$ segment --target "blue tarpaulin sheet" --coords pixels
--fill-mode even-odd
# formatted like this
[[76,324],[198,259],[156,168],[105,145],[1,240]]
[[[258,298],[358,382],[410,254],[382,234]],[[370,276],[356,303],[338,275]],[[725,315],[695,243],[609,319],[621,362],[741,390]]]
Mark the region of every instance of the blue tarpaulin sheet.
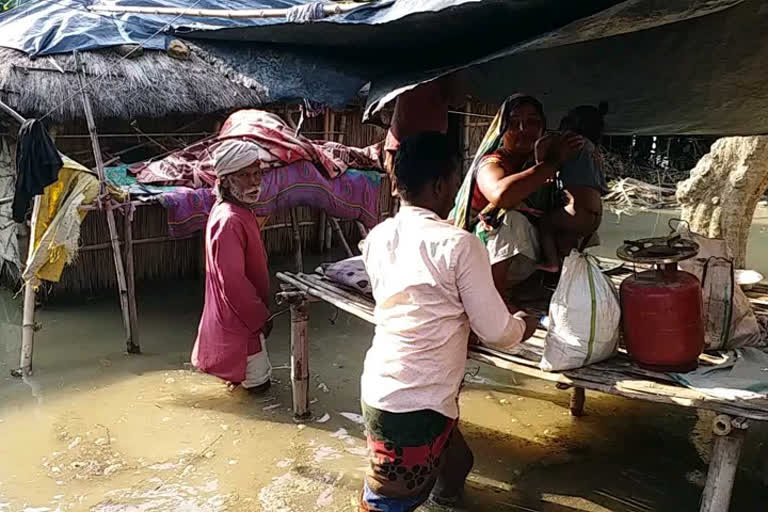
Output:
[[187,8],[236,9],[285,8],[304,3],[300,0],[271,0],[267,1],[231,0],[174,1],[122,0],[109,1],[91,0],[40,0],[11,10],[0,16],[0,46],[17,49],[32,55],[41,55],[70,52],[74,50],[86,51],[126,44],[141,44],[148,49],[166,49],[173,28],[184,27],[197,30],[275,23],[275,19],[228,19],[188,17],[172,15],[124,14],[97,13],[88,10],[88,6],[125,6]]

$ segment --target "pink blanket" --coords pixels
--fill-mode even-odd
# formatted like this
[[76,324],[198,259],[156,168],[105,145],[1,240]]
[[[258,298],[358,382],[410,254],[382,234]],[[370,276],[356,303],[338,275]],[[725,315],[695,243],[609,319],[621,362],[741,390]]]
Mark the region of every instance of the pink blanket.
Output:
[[[359,220],[370,229],[378,223],[378,202],[381,174],[374,171],[359,171],[352,169],[335,179],[329,181],[311,162],[301,161],[284,167],[273,169],[265,173],[259,201],[251,211],[259,217],[265,217],[299,206],[307,206],[325,211],[333,217],[345,220]],[[176,238],[184,238],[205,228],[209,214],[217,199],[210,188],[195,189],[180,187],[159,196],[159,201],[167,210],[169,236]]]
[[226,120],[218,136],[201,141],[169,155],[161,160],[141,163],[129,169],[141,183],[183,186],[194,188],[212,187],[215,182],[213,167],[212,151],[224,140],[240,138],[256,142],[261,148],[260,166],[265,170],[285,166],[303,160],[313,162],[328,178],[334,178],[349,168],[381,170],[381,143],[364,149],[348,147],[335,142],[312,141],[295,133],[278,115],[258,110],[241,110],[234,113]]

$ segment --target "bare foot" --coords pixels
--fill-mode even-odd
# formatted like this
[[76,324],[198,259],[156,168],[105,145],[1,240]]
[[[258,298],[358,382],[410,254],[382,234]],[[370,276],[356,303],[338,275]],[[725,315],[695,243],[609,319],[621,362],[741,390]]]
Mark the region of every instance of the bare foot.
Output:
[[550,273],[556,273],[560,272],[560,266],[556,264],[543,264],[536,266],[538,270]]

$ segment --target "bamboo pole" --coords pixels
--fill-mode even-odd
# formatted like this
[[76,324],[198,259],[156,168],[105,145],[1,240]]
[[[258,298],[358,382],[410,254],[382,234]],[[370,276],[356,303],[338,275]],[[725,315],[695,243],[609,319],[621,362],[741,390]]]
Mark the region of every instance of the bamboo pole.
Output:
[[326,112],[327,121],[326,126],[326,133],[323,139],[327,141],[331,141],[335,138],[331,134],[335,129],[335,113],[332,109],[327,109]]
[[327,221],[327,213],[323,210],[321,210],[319,215],[318,226],[318,232],[319,248],[321,253],[325,251],[325,240]]
[[[20,361],[19,376],[23,377],[31,375],[32,371],[32,361],[34,341],[35,325],[35,293],[36,279],[33,277],[24,284],[23,316],[22,323],[22,343],[20,353]],[[41,206],[41,196],[35,196],[33,206],[33,212],[31,220],[27,260],[29,265],[34,249],[36,224]],[[12,118],[21,124],[27,120],[4,102],[0,101],[0,110],[4,111]]]
[[340,240],[349,258],[350,257],[355,256],[344,236],[343,232],[339,223],[338,219],[334,218],[335,217],[330,217],[330,222],[333,228]]
[[[195,234],[177,238],[166,236],[154,237],[137,239],[132,241],[133,246],[155,243],[182,241],[198,237],[199,236],[196,232]],[[78,253],[108,249],[112,247],[111,242],[102,243],[82,246],[78,248]],[[277,223],[265,226],[261,230],[262,233],[270,230],[289,228],[293,226],[289,223]],[[299,227],[315,226],[314,221],[302,221],[297,223]],[[124,242],[120,241],[118,245],[125,246]]]
[[347,115],[343,112],[340,117],[340,125],[338,133],[338,143],[344,144],[345,140],[347,120]]
[[18,122],[22,124],[27,120],[12,108],[2,101],[0,99],[0,110],[2,110],[11,117]]
[[[318,234],[320,250],[321,253],[325,252],[327,243],[327,248],[330,249],[331,241],[330,237],[327,238],[326,235],[329,234],[327,214],[324,210],[321,210],[318,219]],[[324,119],[324,123],[323,138],[326,140],[330,140],[332,128],[330,125],[328,111],[325,112]]]
[[[202,9],[170,8],[131,6],[88,6],[88,10],[99,13],[114,13],[125,14],[130,13],[156,15],[172,15],[194,17],[235,18],[285,18],[290,10],[285,8],[261,9],[242,9],[238,10],[226,9]],[[331,16],[351,11],[367,4],[363,3],[350,3],[346,4],[330,3],[323,6],[324,16]]]
[[[20,370],[21,376],[28,376],[32,374],[32,365],[35,328],[35,300],[37,281],[37,277],[31,276],[24,286],[23,316],[22,327],[22,344],[20,354]],[[41,196],[35,196],[33,210],[30,226],[29,242],[27,260],[27,265],[30,265],[35,247],[35,234],[37,221],[42,202]]]
[[301,302],[290,304],[291,326],[291,374],[294,417],[295,421],[304,421],[312,417],[309,408],[309,364],[308,329],[308,313],[305,303]]
[[363,297],[358,293],[353,293],[346,290],[335,284],[326,281],[316,274],[300,274],[299,278],[308,283],[318,288],[340,296],[362,311],[372,315],[374,312],[375,304],[371,301]]
[[291,208],[289,212],[292,232],[293,236],[294,255],[297,272],[303,272],[302,242],[297,216],[296,208]]
[[[113,209],[108,205],[104,205],[112,249],[124,326],[126,333],[126,347],[128,353],[140,353],[140,346],[134,342],[134,334],[131,329],[131,317],[129,296],[124,267],[120,250],[120,246]],[[85,82],[85,71],[76,50],[74,54],[76,67],[81,71],[78,77],[83,105],[96,163],[96,168],[100,184],[100,198],[105,197],[106,191],[106,180],[101,152],[92,109]]]
[[331,304],[342,310],[370,323],[375,323],[373,313],[358,305],[359,301],[352,301],[334,291],[330,292],[304,280],[299,276],[280,272],[275,276],[280,280],[289,284],[310,296],[315,297]]
[[[464,125],[463,130],[463,139],[462,143],[463,149],[463,153],[462,172],[464,172],[464,168],[470,160],[470,150],[471,152],[470,143],[471,145],[470,136],[471,131],[470,128],[470,123],[468,119],[464,117],[463,121]],[[468,115],[471,111],[471,102],[468,102],[465,108]]]
[[[702,495],[700,512],[728,512],[730,505],[733,487],[744,438],[745,434],[744,430],[731,428],[731,418],[725,414],[723,417],[728,421],[727,429],[721,430],[716,422],[713,428],[715,435],[715,442],[709,467],[706,484]],[[746,429],[746,422],[742,426]]]
[[124,210],[124,259],[126,275],[128,298],[130,330],[135,349],[139,349],[140,345],[138,327],[138,317],[135,284],[134,257],[133,252],[133,207],[129,203]]

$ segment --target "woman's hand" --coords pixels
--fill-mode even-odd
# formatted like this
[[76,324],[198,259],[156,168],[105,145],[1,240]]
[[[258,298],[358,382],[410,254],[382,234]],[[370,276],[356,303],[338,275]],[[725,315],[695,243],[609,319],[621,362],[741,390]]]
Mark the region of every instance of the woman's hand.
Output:
[[572,158],[581,150],[584,144],[584,139],[580,136],[572,133],[560,134],[550,133],[541,138],[536,142],[535,149],[535,157],[537,163],[547,163],[558,166]]

